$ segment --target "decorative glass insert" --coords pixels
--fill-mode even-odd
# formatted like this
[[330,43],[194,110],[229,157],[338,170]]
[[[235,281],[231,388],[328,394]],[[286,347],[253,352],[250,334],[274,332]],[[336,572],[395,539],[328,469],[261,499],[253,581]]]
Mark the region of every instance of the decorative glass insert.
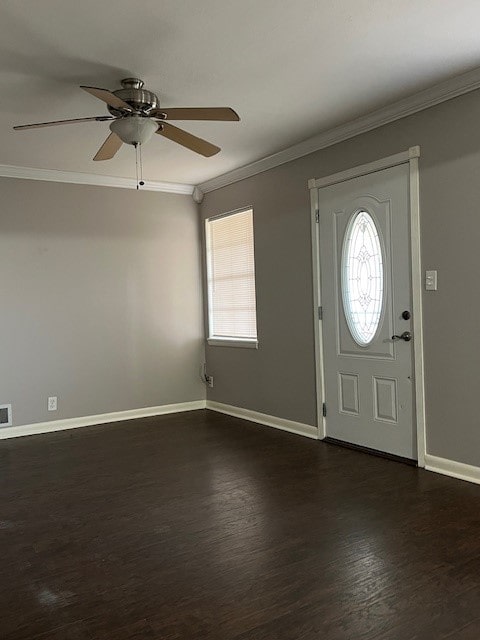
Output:
[[361,210],[353,215],[347,228],[343,246],[341,272],[342,293],[344,310],[347,323],[353,339],[361,346],[366,346],[372,342],[378,329],[382,314],[384,294],[384,260],[382,247],[379,237],[379,233],[374,220],[367,211]]

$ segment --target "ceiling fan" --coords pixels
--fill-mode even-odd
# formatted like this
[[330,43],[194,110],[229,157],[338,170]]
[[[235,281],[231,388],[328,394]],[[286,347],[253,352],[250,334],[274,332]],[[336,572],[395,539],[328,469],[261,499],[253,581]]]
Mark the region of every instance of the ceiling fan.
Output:
[[106,103],[110,115],[97,116],[15,126],[14,130],[21,130],[90,121],[110,122],[110,133],[94,157],[95,161],[112,159],[124,142],[136,147],[145,143],[156,133],[206,157],[212,156],[221,151],[219,147],[171,124],[166,120],[240,121],[239,115],[232,109],[227,107],[213,107],[161,108],[158,97],[152,92],[144,89],[144,82],[137,78],[126,78],[121,81],[122,89],[112,91],[105,89],[81,85],[82,89]]

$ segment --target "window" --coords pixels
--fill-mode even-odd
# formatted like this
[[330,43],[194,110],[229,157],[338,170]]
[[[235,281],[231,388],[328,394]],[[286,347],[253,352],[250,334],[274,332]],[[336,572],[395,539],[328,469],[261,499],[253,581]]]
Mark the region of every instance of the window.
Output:
[[384,297],[383,284],[384,277],[383,270],[383,254],[378,231],[375,223],[372,217],[367,211],[360,210],[352,218],[346,231],[342,260],[342,290],[345,315],[349,329],[355,341],[361,346],[368,346],[375,337],[381,318]]
[[253,230],[253,210],[249,208],[244,210],[214,217],[206,220],[206,238],[207,262],[209,329],[208,343],[215,345],[257,347],[254,253]]

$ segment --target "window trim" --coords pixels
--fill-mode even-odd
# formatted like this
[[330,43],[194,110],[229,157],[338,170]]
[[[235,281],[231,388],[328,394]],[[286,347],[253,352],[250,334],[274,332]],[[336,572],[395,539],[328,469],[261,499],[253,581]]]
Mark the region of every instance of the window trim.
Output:
[[[209,346],[230,347],[236,347],[254,349],[258,349],[258,322],[257,325],[257,334],[256,338],[251,338],[228,336],[215,336],[211,334],[212,319],[211,312],[212,307],[209,283],[210,263],[209,259],[210,249],[210,239],[208,229],[208,223],[222,218],[252,210],[252,223],[253,225],[254,209],[253,205],[246,205],[239,208],[211,216],[207,217],[204,222],[205,246],[205,261],[206,269],[205,274],[206,278],[207,300],[207,327],[208,333],[206,341]],[[254,280],[255,288],[255,303],[256,301],[256,276]],[[257,321],[257,309],[255,312]]]
[[232,338],[233,337],[225,338],[215,337],[209,338],[211,337],[207,338],[207,342],[209,346],[234,347],[249,348],[254,349],[258,349],[258,339]]

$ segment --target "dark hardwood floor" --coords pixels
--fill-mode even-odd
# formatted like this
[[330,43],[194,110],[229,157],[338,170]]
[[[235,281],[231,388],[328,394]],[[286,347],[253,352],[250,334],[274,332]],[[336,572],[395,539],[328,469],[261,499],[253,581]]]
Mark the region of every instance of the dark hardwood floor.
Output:
[[207,411],[199,411],[0,442],[1,500],[0,525],[0,639],[5,640],[318,640],[395,640],[432,639],[478,640],[480,636],[480,487],[375,457],[252,424]]

